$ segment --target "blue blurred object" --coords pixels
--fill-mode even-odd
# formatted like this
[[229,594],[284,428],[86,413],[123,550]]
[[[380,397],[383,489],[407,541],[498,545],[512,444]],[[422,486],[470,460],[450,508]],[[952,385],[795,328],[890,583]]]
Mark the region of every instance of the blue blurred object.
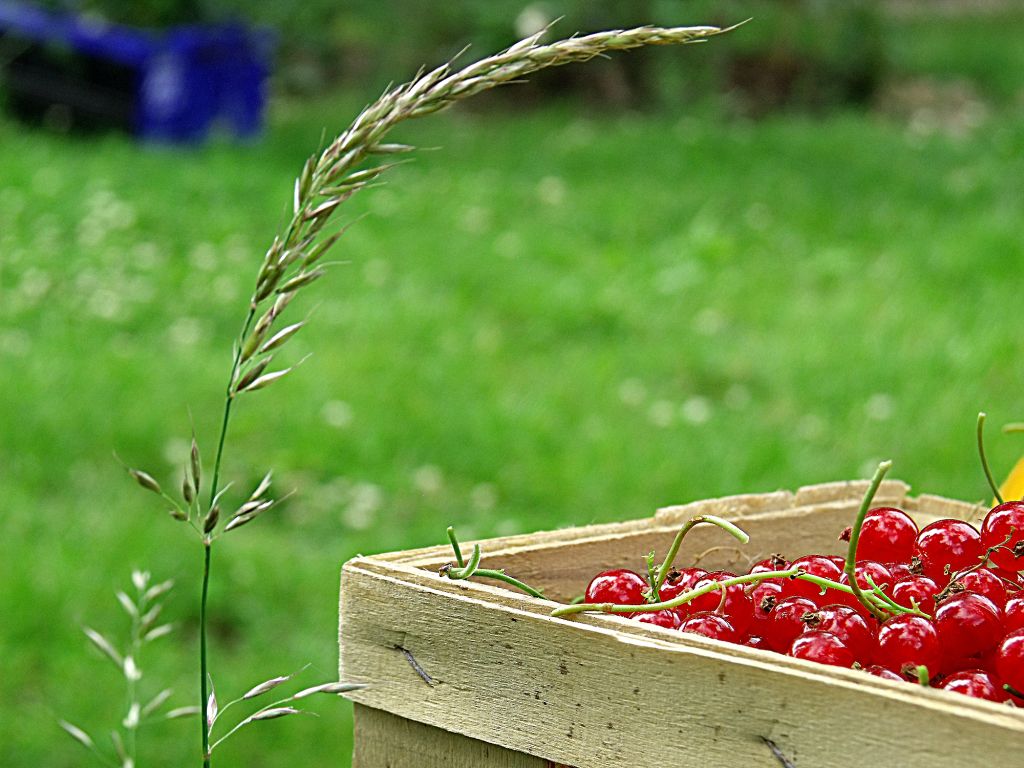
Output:
[[9,105],[20,114],[41,114],[58,104],[77,122],[122,127],[147,140],[170,142],[200,142],[214,126],[225,125],[238,138],[251,138],[261,130],[267,97],[266,90],[274,42],[272,33],[264,29],[252,30],[241,25],[181,26],[158,32],[102,22],[70,14],[51,13],[29,3],[0,1],[0,39],[17,41],[24,46],[3,63]]

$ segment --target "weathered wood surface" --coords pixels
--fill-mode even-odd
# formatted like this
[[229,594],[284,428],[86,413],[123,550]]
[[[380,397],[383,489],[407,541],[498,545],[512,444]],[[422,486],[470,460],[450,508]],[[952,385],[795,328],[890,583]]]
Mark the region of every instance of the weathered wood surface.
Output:
[[[762,739],[771,739],[795,765],[838,768],[867,765],[933,768],[985,764],[1020,764],[1024,741],[1024,713],[996,705],[670,631],[608,615],[554,620],[547,614],[554,605],[482,583],[453,582],[430,571],[450,555],[441,547],[349,562],[342,573],[341,679],[369,682],[372,686],[351,696],[358,703],[521,753],[582,768],[633,768],[650,765],[701,766],[779,766]],[[506,567],[515,575],[539,582],[563,599],[601,568],[636,564],[637,555],[652,548],[664,551],[680,520],[690,515],[670,508],[651,520],[495,540],[484,543],[485,567]],[[852,520],[863,485],[838,484],[809,489],[810,506],[792,506],[805,489],[788,499],[704,506],[704,513],[729,507],[761,551],[839,550],[835,534]],[[679,557],[681,563],[700,549],[724,544],[720,530],[695,528]],[[929,502],[930,507],[970,514],[971,505]],[[708,555],[708,563],[719,567],[736,554],[720,551]],[[903,507],[914,512],[917,502],[904,497]]]
[[496,745],[448,732],[438,728],[413,721],[379,710],[357,705],[355,709],[355,746],[353,756],[353,768],[563,768],[543,759],[505,749]]

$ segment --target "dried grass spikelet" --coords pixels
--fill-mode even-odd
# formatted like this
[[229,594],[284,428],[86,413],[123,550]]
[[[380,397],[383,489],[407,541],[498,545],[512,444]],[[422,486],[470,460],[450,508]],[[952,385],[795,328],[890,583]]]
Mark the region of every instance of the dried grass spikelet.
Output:
[[516,81],[541,69],[587,60],[611,52],[647,46],[697,43],[728,30],[709,26],[662,28],[648,26],[625,30],[614,30],[574,37],[547,44],[541,42],[547,28],[496,54],[455,70],[451,62],[419,74],[408,83],[390,88],[358,115],[354,122],[322,151],[307,160],[294,184],[291,218],[281,236],[275,238],[264,257],[250,301],[250,311],[239,338],[230,396],[261,389],[277,381],[291,369],[266,373],[269,352],[282,348],[305,324],[296,322],[275,333],[274,326],[287,304],[300,291],[317,281],[326,271],[319,263],[343,232],[324,233],[325,227],[345,200],[374,183],[398,162],[394,160],[367,167],[363,164],[375,158],[399,156],[415,150],[409,145],[384,142],[385,135],[400,122],[433,114],[485,90]]

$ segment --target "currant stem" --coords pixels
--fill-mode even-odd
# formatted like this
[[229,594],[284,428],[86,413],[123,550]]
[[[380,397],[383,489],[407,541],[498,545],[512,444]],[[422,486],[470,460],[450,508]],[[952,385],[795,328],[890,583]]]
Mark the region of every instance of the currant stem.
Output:
[[557,617],[577,613],[587,612],[626,613],[651,612],[675,608],[686,604],[703,595],[738,584],[744,584],[774,579],[802,577],[805,573],[797,567],[786,570],[765,572],[754,574],[747,574],[713,582],[681,594],[667,601],[637,605],[621,605],[609,603],[583,603],[562,606],[552,611],[550,615]]
[[996,500],[1000,504],[1004,503],[1002,496],[992,474],[987,458],[984,446],[983,434],[984,426],[987,415],[985,412],[979,412],[977,420],[977,443],[980,461],[987,480]]
[[476,569],[474,576],[481,578],[487,578],[501,581],[517,588],[531,596],[542,599],[546,599],[542,593],[519,580],[506,574],[502,570],[482,569]]
[[927,666],[923,665],[918,665],[916,669],[917,678],[920,685],[924,687],[930,687],[930,674]]
[[454,579],[468,579],[476,573],[481,559],[482,553],[479,544],[475,544],[469,562],[462,568],[458,570],[453,569],[448,571],[449,578]]
[[878,466],[862,501],[858,514],[851,531],[844,571],[848,578],[850,589],[859,602],[866,607],[877,620],[884,621],[887,617],[865,594],[861,588],[856,577],[856,553],[861,531],[868,511],[882,481],[892,465],[892,461],[883,461]]
[[700,515],[685,522],[676,535],[656,576],[655,580],[652,584],[652,595],[657,596],[659,591],[672,567],[675,558],[687,533],[695,526],[702,523],[709,523],[715,525],[724,530],[745,545],[749,540],[748,534],[731,522],[722,518],[712,515]]
[[457,564],[461,569],[466,565],[453,526],[449,526],[447,529],[447,535],[452,546]]

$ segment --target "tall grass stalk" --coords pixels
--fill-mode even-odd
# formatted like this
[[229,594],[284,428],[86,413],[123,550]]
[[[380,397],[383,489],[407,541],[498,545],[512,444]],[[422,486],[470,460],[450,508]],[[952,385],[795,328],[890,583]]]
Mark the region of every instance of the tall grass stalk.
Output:
[[[726,30],[713,26],[666,28],[650,27],[605,31],[543,44],[546,29],[499,53],[454,70],[452,62],[418,74],[412,81],[389,89],[357,116],[353,123],[318,154],[309,157],[295,182],[291,216],[281,235],[274,239],[263,258],[234,349],[206,503],[199,502],[202,480],[199,450],[194,436],[179,500],[171,498],[148,473],[130,470],[138,483],[174,504],[170,515],[194,528],[203,543],[203,575],[200,605],[200,689],[202,765],[210,767],[214,750],[227,736],[211,743],[212,730],[220,713],[212,688],[208,649],[208,601],[213,545],[220,536],[250,522],[279,503],[266,496],[270,486],[270,473],[230,517],[222,516],[220,502],[228,487],[221,484],[221,473],[234,402],[241,395],[268,387],[288,374],[294,367],[270,369],[275,356],[305,325],[304,320],[281,327],[282,315],[299,292],[325,275],[324,256],[345,231],[327,229],[342,203],[374,182],[414,147],[383,141],[392,128],[405,120],[427,116],[483,91],[518,80],[541,69],[587,60],[611,52],[653,45],[672,45],[702,42]],[[249,723],[299,713],[295,707],[270,705],[240,723],[226,735]],[[342,682],[307,690],[313,692],[340,693],[353,689]],[[282,705],[296,697],[274,702]]]

